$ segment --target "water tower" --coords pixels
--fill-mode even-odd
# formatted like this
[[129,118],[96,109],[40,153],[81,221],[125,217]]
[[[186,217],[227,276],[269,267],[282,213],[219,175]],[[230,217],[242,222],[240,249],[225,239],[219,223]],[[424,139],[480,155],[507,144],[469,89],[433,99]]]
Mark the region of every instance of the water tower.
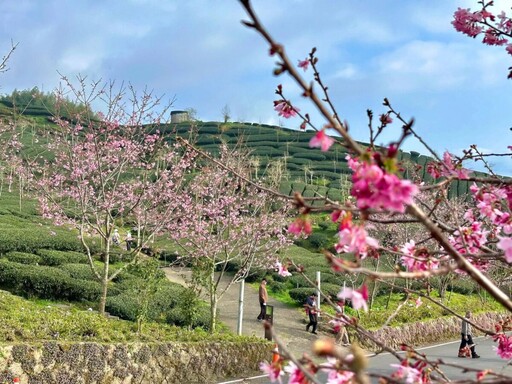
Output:
[[189,115],[187,111],[180,110],[176,110],[171,112],[171,123],[175,123],[186,122],[190,120]]

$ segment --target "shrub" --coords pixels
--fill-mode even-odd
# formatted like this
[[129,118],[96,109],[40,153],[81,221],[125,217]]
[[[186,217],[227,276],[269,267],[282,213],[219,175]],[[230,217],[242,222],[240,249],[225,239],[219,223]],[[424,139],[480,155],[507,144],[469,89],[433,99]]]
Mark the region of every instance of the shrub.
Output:
[[70,251],[60,251],[52,249],[38,249],[35,253],[41,257],[41,264],[49,266],[57,266],[62,264],[79,263],[87,263],[88,259],[86,255],[81,253]]
[[[180,326],[207,327],[210,320],[209,309],[201,304],[195,305],[191,300],[187,300],[187,289],[177,284],[166,281],[163,281],[161,287],[150,300],[147,316],[147,321],[163,322]],[[136,321],[137,315],[140,311],[141,301],[136,295],[136,290],[128,288],[126,292],[107,298],[106,309],[111,314],[127,320]],[[134,277],[129,280],[131,284],[145,284],[143,280]]]
[[316,288],[308,288],[302,287],[304,288],[296,288],[289,290],[289,294],[292,299],[299,304],[304,304],[308,296],[312,295],[311,294],[316,292]]
[[287,287],[287,283],[279,281],[274,281],[268,285],[271,292],[276,293],[280,293],[286,291]]
[[120,294],[112,297],[108,297],[106,303],[106,310],[110,314],[118,317],[125,320],[136,321],[137,315],[137,303],[135,297],[129,294],[125,293]]
[[59,269],[66,271],[73,278],[81,280],[90,280],[97,281],[97,280],[92,271],[90,265],[86,264],[79,264],[73,263],[75,264],[66,264],[59,266]]
[[[32,223],[27,220],[23,220],[25,224],[24,228],[3,228],[0,231],[0,253],[6,253],[12,251],[16,251],[30,253],[36,253],[35,250],[44,248],[65,251],[82,251],[83,247],[80,241],[77,239],[76,234],[68,230],[43,227],[37,227]],[[91,250],[96,253],[99,248],[98,245],[91,243]]]
[[[30,265],[15,263],[5,260],[0,260],[0,279],[3,289],[25,297],[36,297],[44,299],[79,301],[97,301],[101,293],[101,285],[97,282],[81,280],[72,278],[68,272],[55,267]],[[119,293],[115,289],[111,289],[111,294]]]
[[309,241],[312,246],[318,249],[331,247],[333,245],[334,241],[331,236],[327,234],[324,232],[313,232],[308,238]]
[[41,262],[41,258],[37,255],[31,253],[27,253],[21,252],[13,251],[6,254],[5,257],[8,260],[16,263],[27,264],[34,264],[32,265],[38,264]]

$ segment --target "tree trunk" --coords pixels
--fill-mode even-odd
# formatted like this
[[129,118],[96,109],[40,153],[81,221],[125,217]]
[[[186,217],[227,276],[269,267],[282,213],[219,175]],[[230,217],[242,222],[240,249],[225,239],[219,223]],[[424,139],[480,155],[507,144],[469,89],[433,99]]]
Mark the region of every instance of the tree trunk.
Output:
[[103,273],[101,280],[101,285],[102,289],[99,306],[99,310],[100,314],[104,315],[105,313],[106,301],[108,288],[109,278],[108,280],[109,274],[109,254],[110,250],[109,243],[109,239],[106,239],[107,245],[106,243],[106,248]]
[[105,314],[106,300],[107,296],[108,284],[108,280],[107,276],[104,275],[101,281],[101,284],[102,290],[99,305],[99,313],[103,315]]
[[215,332],[217,319],[217,294],[215,282],[214,269],[212,269],[210,276],[210,284],[209,282],[210,288],[210,311],[211,315],[210,324],[210,333],[211,333]]

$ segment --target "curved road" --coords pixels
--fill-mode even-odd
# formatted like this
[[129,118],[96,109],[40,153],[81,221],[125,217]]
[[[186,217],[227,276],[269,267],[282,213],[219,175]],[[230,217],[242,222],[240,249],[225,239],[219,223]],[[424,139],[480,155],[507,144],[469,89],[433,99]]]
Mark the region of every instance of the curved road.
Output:
[[[493,348],[495,344],[490,338],[478,337],[474,339],[477,344],[476,349],[481,358],[477,359],[465,358],[458,358],[457,356],[459,341],[455,341],[417,349],[418,351],[427,355],[430,361],[441,361],[447,364],[440,367],[446,377],[452,380],[472,380],[476,381],[476,371],[482,371],[488,369],[512,378],[512,366],[506,364],[509,362],[499,358]],[[389,365],[396,364],[397,360],[394,356],[388,353],[377,355],[369,356],[369,373],[376,375],[382,375],[389,376],[396,370]],[[269,379],[259,374],[258,377],[232,380],[220,382],[224,384],[231,383],[263,384],[269,383]],[[379,379],[373,376],[371,382],[377,384]],[[321,378],[321,382],[325,383],[326,376],[324,374]],[[469,372],[464,372],[465,367],[472,370]]]
[[[495,372],[500,372],[508,376],[512,376],[512,366],[506,366],[506,361],[500,359],[492,348],[496,345],[491,339],[478,337],[474,339],[477,344],[476,350],[481,357],[480,359],[465,359],[457,357],[459,341],[430,346],[418,349],[418,351],[425,353],[430,360],[440,360],[451,366],[443,366],[443,371],[451,380],[464,379],[470,379],[475,380],[475,372],[463,373],[463,366],[479,370],[491,369]],[[294,356],[301,357],[303,352],[311,353],[311,344],[317,337],[305,331],[306,318],[304,312],[296,308],[291,308],[270,298],[269,303],[274,306],[274,328],[279,338]],[[263,325],[255,320],[259,312],[258,295],[257,289],[246,284],[244,294],[244,312],[242,334],[264,337]],[[239,283],[230,288],[219,303],[219,319],[234,332],[237,332],[238,317]],[[370,356],[369,372],[380,375],[390,375],[394,370],[389,365],[397,362],[396,358],[388,353]],[[258,384],[269,383],[269,379],[258,372],[248,372],[245,378],[224,379],[218,383],[243,383]],[[183,269],[179,270],[168,267],[163,269],[170,280],[184,284],[189,272]],[[330,337],[329,333],[319,332],[318,337]],[[375,377],[371,383],[379,382]]]

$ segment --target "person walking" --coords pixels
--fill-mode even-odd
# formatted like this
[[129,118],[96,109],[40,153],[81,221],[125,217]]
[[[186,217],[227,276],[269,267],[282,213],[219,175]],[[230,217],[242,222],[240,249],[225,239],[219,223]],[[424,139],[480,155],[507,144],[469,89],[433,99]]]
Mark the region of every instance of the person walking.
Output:
[[266,287],[267,283],[267,279],[262,279],[259,289],[259,297],[260,309],[260,313],[257,318],[258,321],[261,321],[265,319],[266,313],[266,307],[268,299],[268,295]]
[[133,239],[130,231],[128,231],[126,235],[125,241],[126,243],[126,247],[127,251],[131,251]]
[[316,303],[317,298],[315,293],[312,293],[306,300],[305,307],[307,315],[308,313],[309,318],[309,322],[306,327],[306,331],[309,332],[309,328],[312,327],[312,332],[310,333],[317,334],[316,330],[317,328],[318,320],[317,301]]
[[472,330],[471,325],[468,320],[471,318],[471,312],[467,311],[465,315],[465,319],[463,319],[461,327],[461,343],[459,349],[459,357],[466,357],[463,350],[466,346],[470,349],[472,358],[480,358],[480,356],[476,353],[475,349],[475,345],[472,338]]
[[335,339],[336,343],[346,346],[350,345],[350,342],[347,329],[342,319],[345,313],[345,303],[342,299],[336,306],[336,316],[339,320],[337,321],[336,326],[337,330]]
[[113,244],[118,245],[120,244],[120,236],[118,230],[119,229],[115,229],[113,234],[112,236],[112,240]]

